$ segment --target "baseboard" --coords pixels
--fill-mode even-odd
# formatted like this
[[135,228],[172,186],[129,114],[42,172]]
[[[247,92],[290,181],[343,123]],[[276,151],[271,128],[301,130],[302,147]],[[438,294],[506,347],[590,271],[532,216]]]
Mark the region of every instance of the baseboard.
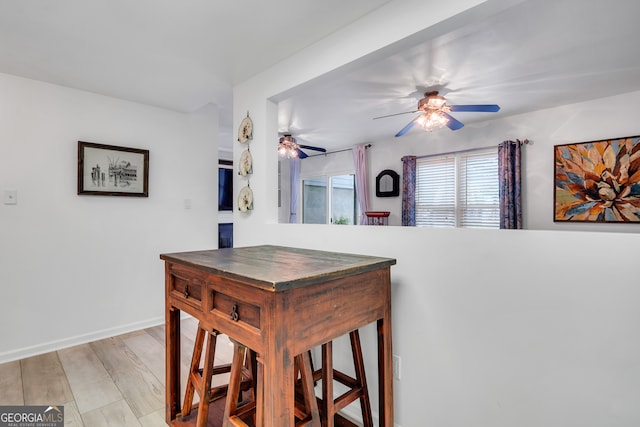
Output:
[[[348,406],[341,411],[340,410],[340,415],[352,422],[357,424],[362,425],[362,417],[359,408],[351,408]],[[379,418],[378,414],[374,411],[372,412],[373,422],[374,425],[379,425]],[[394,427],[401,427],[398,423],[394,423]]]
[[94,341],[111,337],[130,332],[163,324],[165,321],[164,317],[155,318],[141,321],[80,335],[27,347],[0,353],[0,363],[5,363],[54,351]]
[[[339,414],[348,420],[358,425],[362,425],[363,421],[361,411],[359,405],[354,404],[348,406],[339,412]],[[372,416],[374,425],[379,425],[379,420],[378,413],[372,410]]]

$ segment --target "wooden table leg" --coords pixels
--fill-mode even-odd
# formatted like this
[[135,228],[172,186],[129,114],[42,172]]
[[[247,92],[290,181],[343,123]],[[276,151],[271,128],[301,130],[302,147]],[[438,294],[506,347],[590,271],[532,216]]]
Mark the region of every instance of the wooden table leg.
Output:
[[256,403],[256,426],[261,427],[265,425],[264,420],[263,410],[264,406],[264,394],[263,390],[264,382],[264,372],[262,360],[258,355],[257,360],[255,374],[257,378],[254,382],[255,395]]
[[165,316],[166,364],[166,392],[165,421],[170,425],[180,412],[180,314],[180,310],[171,307],[167,307]]
[[264,355],[263,364],[263,386],[262,407],[263,427],[294,427],[295,423],[294,390],[295,383],[294,374],[294,356],[282,348],[275,349],[275,354]]
[[392,354],[391,316],[389,315],[377,321],[378,341],[378,369],[379,391],[379,408],[380,426],[389,427],[394,427],[393,381]]

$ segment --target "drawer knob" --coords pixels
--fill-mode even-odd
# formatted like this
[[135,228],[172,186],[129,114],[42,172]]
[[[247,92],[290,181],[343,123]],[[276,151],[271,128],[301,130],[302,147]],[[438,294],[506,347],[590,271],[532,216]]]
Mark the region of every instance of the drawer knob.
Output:
[[230,316],[231,320],[236,321],[236,323],[239,319],[239,315],[237,311],[237,305],[234,304],[231,311]]
[[185,299],[188,299],[189,295],[189,290],[188,285],[185,286],[184,295]]

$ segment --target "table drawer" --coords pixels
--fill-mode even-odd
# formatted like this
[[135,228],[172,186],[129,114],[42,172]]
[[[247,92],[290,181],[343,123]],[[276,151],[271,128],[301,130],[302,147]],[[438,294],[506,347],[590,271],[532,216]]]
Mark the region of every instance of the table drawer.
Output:
[[169,288],[169,293],[178,307],[181,302],[202,311],[203,294],[205,287],[203,278],[196,274],[177,265],[173,265],[170,269],[171,278]]
[[206,316],[213,320],[220,330],[229,332],[228,335],[258,352],[262,352],[262,339],[264,299],[259,292],[255,293],[246,291],[247,287],[235,281],[209,277],[207,284],[207,299]]

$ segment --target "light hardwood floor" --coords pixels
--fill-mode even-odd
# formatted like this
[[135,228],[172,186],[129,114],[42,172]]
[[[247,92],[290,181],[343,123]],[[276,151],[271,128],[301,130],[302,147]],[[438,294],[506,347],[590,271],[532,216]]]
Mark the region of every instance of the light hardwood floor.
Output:
[[[104,426],[125,427],[142,427],[167,426],[164,420],[165,380],[165,342],[164,325],[146,329],[0,365],[0,405],[64,405],[65,426],[100,427]],[[181,322],[181,340],[182,378],[186,377],[192,352],[198,322],[188,317]],[[215,364],[230,362],[233,348],[224,335],[218,338]],[[226,382],[226,378],[220,377],[215,381]]]

